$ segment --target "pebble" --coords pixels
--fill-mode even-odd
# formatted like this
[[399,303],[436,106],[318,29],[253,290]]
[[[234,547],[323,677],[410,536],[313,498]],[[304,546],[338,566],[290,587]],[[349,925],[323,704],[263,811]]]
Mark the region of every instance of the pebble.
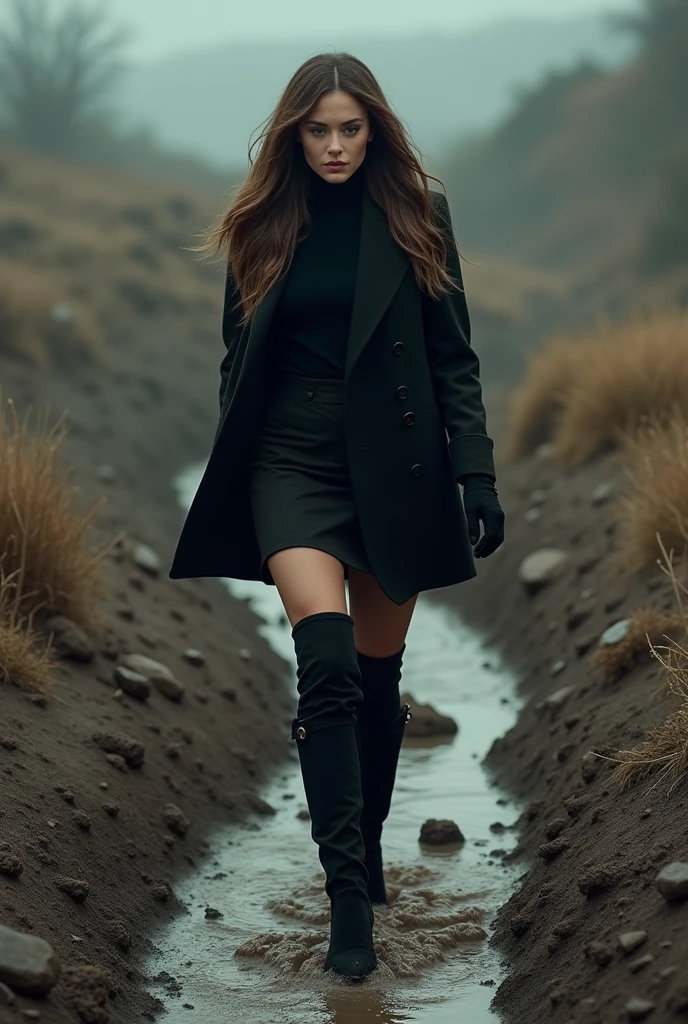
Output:
[[151,684],[146,676],[123,665],[119,665],[114,668],[113,677],[114,679],[124,693],[140,701],[145,701],[149,698],[152,688]]
[[135,564],[149,574],[154,576],[158,576],[160,572],[161,564],[160,558],[154,550],[150,546],[143,543],[137,544],[132,553],[132,559]]
[[168,666],[143,654],[135,653],[124,654],[120,661],[121,665],[143,676],[151,682],[155,689],[168,699],[175,702],[181,701],[185,692],[185,686],[177,680]]
[[600,758],[592,751],[588,751],[583,756],[581,764],[581,774],[584,781],[588,783],[594,780],[600,770],[601,764]]
[[10,990],[29,995],[37,995],[49,992],[56,984],[60,976],[61,966],[50,944],[37,936],[25,933],[0,925],[0,982]]
[[550,676],[555,677],[565,670],[567,664],[565,660],[557,660],[551,667],[550,672]]
[[252,657],[252,653],[250,649],[243,647],[238,650],[238,656],[242,661],[246,662],[250,661]]
[[542,516],[541,509],[536,507],[532,507],[527,510],[524,517],[526,522],[530,524],[537,522]]
[[622,933],[619,935],[618,940],[619,945],[623,952],[627,955],[633,952],[646,941],[648,932],[641,930]]
[[46,628],[53,633],[52,646],[59,657],[83,663],[88,663],[92,661],[95,655],[95,649],[91,640],[85,631],[69,618],[63,615],[49,617],[46,623]]
[[519,568],[519,578],[528,593],[533,595],[561,576],[569,561],[569,555],[564,551],[552,548],[544,548],[532,552],[523,559]]
[[224,916],[222,912],[215,908],[208,906],[205,909],[205,918],[208,920],[216,920],[221,918]]
[[598,506],[606,503],[615,492],[616,488],[612,481],[604,481],[597,485],[593,490],[590,497],[591,505]]
[[184,659],[196,666],[201,666],[205,664],[205,657],[200,650],[193,648],[187,648],[183,653]]
[[601,636],[599,640],[600,646],[611,646],[620,643],[625,637],[630,629],[631,619],[624,619],[618,621],[606,629]]
[[637,973],[654,961],[654,958],[652,954],[648,953],[636,959],[629,964],[629,969],[631,973]]
[[110,483],[115,482],[117,475],[116,469],[112,466],[108,464],[99,464],[96,468],[96,477],[103,482]]
[[688,898],[688,862],[677,861],[667,865],[660,870],[655,880],[656,887],[662,896],[669,902],[681,901]]
[[637,1021],[645,1019],[655,1008],[655,1004],[648,1000],[634,997],[626,1003],[625,1010],[630,1021]]
[[419,842],[427,845],[440,845],[465,842],[465,838],[458,825],[453,821],[446,819],[428,819],[423,824],[420,831]]

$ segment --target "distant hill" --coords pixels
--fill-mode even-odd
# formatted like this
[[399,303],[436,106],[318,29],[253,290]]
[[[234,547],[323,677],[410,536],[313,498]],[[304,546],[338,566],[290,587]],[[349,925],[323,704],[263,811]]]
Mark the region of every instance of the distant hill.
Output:
[[306,38],[302,41],[231,41],[208,50],[177,54],[159,62],[133,68],[119,91],[119,106],[126,123],[151,125],[161,142],[213,161],[219,166],[245,165],[249,136],[268,117],[283,86],[300,63],[315,52],[333,48],[349,50],[368,63],[429,162],[461,134],[484,129],[499,120],[515,101],[517,89],[535,84],[547,70],[571,67],[585,57],[607,66],[616,66],[629,56],[629,41],[610,31],[602,17],[576,17],[504,20],[484,28],[460,33],[415,36]]

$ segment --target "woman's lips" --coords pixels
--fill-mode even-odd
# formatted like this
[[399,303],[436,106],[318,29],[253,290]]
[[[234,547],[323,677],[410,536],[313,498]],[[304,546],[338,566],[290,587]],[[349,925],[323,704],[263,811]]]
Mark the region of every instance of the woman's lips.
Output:
[[345,162],[330,162],[325,164],[325,166],[334,169],[339,169],[347,165]]

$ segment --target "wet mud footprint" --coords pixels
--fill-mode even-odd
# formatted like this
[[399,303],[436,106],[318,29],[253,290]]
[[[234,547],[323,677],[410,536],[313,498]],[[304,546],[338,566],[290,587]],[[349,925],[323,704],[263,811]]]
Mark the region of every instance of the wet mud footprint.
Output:
[[[460,947],[485,941],[486,932],[482,925],[486,911],[475,902],[477,894],[464,894],[428,887],[427,882],[439,877],[440,873],[418,864],[412,868],[391,867],[387,872],[389,907],[375,906],[374,938],[379,967],[367,981],[368,985],[384,987],[386,980],[419,978],[435,965],[446,960]],[[267,963],[282,977],[322,977],[329,932],[329,904],[320,881],[294,891],[289,896],[270,901],[266,907],[281,921],[295,921],[305,926],[297,930],[264,931],[243,943],[235,950],[235,957]],[[342,981],[328,974],[326,979],[339,986]]]

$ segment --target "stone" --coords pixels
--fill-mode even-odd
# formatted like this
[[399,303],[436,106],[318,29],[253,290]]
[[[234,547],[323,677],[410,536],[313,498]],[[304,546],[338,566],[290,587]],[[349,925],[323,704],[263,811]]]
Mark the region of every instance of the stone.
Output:
[[0,982],[0,1006],[12,1006],[16,1005],[16,998],[14,994],[6,984]]
[[90,831],[91,829],[92,823],[90,818],[86,812],[82,810],[75,810],[72,814],[72,820],[75,825],[84,831]]
[[407,703],[410,707],[412,718],[406,722],[403,735],[407,738],[426,738],[431,737],[454,736],[458,731],[458,725],[454,719],[437,711],[431,704],[418,703],[410,693],[404,693],[401,697],[401,704]]
[[107,483],[111,483],[115,481],[117,476],[117,473],[114,467],[108,464],[101,464],[96,467],[96,477],[101,481]]
[[205,918],[208,920],[218,920],[224,916],[222,912],[215,908],[208,906],[205,909]]
[[108,753],[106,755],[106,759],[113,767],[122,772],[128,771],[127,763],[124,757],[118,754]]
[[237,653],[240,660],[246,662],[250,661],[252,657],[252,653],[250,649],[245,647],[239,649]]
[[0,850],[0,876],[4,876],[10,878],[18,878],[23,870],[23,865],[21,861],[18,857],[7,850]]
[[600,758],[592,751],[588,751],[583,756],[581,764],[581,773],[583,780],[587,783],[592,782],[595,778],[600,770],[601,764]]
[[565,670],[567,664],[565,660],[561,659],[553,664],[550,669],[550,676],[555,677]]
[[549,842],[539,846],[537,851],[539,856],[544,860],[548,861],[553,859],[565,851],[568,847],[568,843],[562,838],[556,838]]
[[153,576],[158,576],[160,572],[161,564],[160,558],[154,550],[149,546],[140,542],[135,547],[132,553],[132,560],[138,567]]
[[143,654],[131,653],[123,656],[120,660],[121,665],[143,676],[151,682],[155,689],[168,699],[175,702],[181,701],[185,692],[185,686],[177,680],[170,669],[162,663]]
[[536,705],[538,709],[542,707],[554,710],[562,707],[577,687],[573,685],[567,685],[553,692]]
[[453,821],[446,819],[428,819],[423,824],[420,831],[419,842],[427,845],[442,845],[465,842],[464,837],[458,825]]
[[90,885],[86,880],[73,878],[65,876],[56,876],[54,882],[58,889],[65,893],[78,903],[84,903],[88,896],[90,891]]
[[616,622],[604,631],[599,640],[599,646],[610,646],[618,644],[624,639],[627,634],[631,624],[630,619],[624,619]]
[[639,1021],[644,1019],[655,1009],[655,1004],[648,1000],[636,997],[632,997],[625,1005],[625,1011],[630,1021]]
[[38,995],[48,993],[55,985],[60,978],[61,966],[50,944],[41,938],[0,925],[0,982],[15,992],[30,995]]
[[599,506],[607,502],[613,495],[616,489],[614,483],[611,481],[604,481],[597,485],[593,490],[590,497],[591,503],[594,506]]
[[165,903],[171,898],[172,894],[171,886],[166,882],[160,882],[152,886],[151,891],[151,896],[156,902]]
[[201,666],[205,664],[205,658],[203,654],[200,650],[193,648],[187,648],[182,655],[186,661],[196,666]]
[[54,323],[64,326],[69,326],[73,324],[74,320],[74,314],[71,306],[66,301],[58,301],[53,304],[50,309],[50,317]]
[[531,492],[529,499],[531,505],[536,506],[541,505],[546,502],[548,496],[548,492],[542,488],[538,488]]
[[642,956],[637,958],[629,964],[629,971],[632,973],[638,973],[655,960],[652,954],[648,953]]
[[180,837],[184,837],[187,833],[191,823],[178,806],[170,803],[165,808],[163,812],[163,820],[172,833]]
[[542,514],[541,509],[536,507],[532,507],[527,510],[525,514],[525,519],[526,523],[531,524],[535,523],[540,519]]
[[149,698],[152,688],[150,681],[143,675],[123,665],[119,665],[114,668],[113,677],[115,681],[124,693],[140,701],[145,701]]
[[610,963],[613,958],[613,951],[609,944],[603,941],[593,940],[587,944],[584,951],[586,956],[600,967],[605,966]]
[[688,898],[688,862],[675,861],[662,868],[656,877],[655,882],[657,888],[661,895],[669,902],[675,902],[684,900]]
[[618,940],[619,946],[625,955],[628,955],[634,951],[647,940],[647,932],[642,930],[625,932],[619,935]]
[[552,442],[544,442],[537,446],[534,453],[536,458],[541,461],[547,461],[551,459],[554,450],[554,446]]
[[141,743],[124,734],[106,731],[97,731],[91,735],[93,740],[105,753],[117,755],[123,758],[127,765],[132,768],[139,768],[143,765],[145,758],[145,749]]
[[560,577],[569,563],[569,555],[560,549],[544,548],[535,551],[526,556],[521,563],[519,570],[519,578],[528,593],[532,596]]
[[53,633],[52,646],[60,658],[76,661],[82,663],[90,663],[95,655],[95,649],[87,633],[67,616],[57,615],[49,618],[46,623],[46,628]]

